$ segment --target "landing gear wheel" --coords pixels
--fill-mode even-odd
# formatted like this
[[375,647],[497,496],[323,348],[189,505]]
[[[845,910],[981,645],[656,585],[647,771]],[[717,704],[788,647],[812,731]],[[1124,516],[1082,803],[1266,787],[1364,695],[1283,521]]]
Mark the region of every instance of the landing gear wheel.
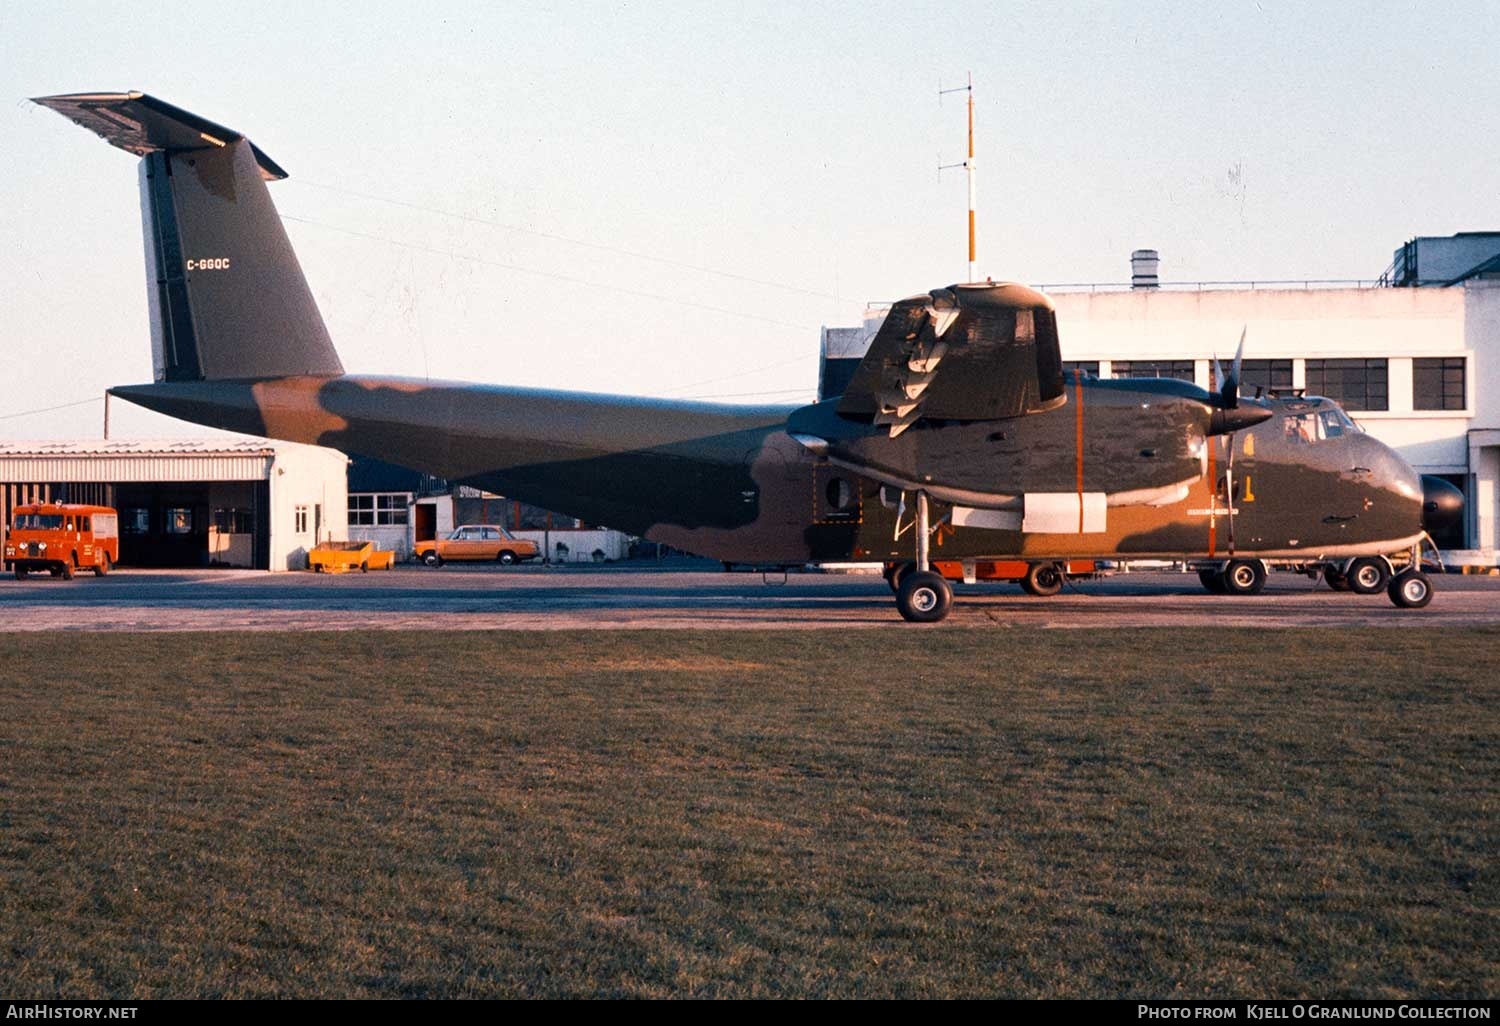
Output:
[[1432,597],[1432,587],[1427,576],[1415,569],[1408,569],[1390,579],[1387,589],[1388,596],[1395,605],[1402,608],[1423,608],[1430,602]]
[[1327,567],[1324,572],[1324,579],[1332,590],[1339,591],[1346,591],[1350,590],[1350,584],[1348,580],[1342,573],[1331,567]]
[[886,572],[885,578],[893,593],[899,592],[901,583],[908,574],[915,570],[915,564],[907,562],[893,564]]
[[1033,563],[1028,565],[1026,573],[1020,582],[1022,589],[1031,595],[1039,597],[1049,597],[1057,594],[1063,589],[1064,575],[1060,567],[1054,563]]
[[1266,579],[1266,572],[1263,564],[1256,560],[1231,560],[1226,567],[1222,577],[1227,594],[1247,596],[1258,594],[1264,587]]
[[1360,557],[1351,563],[1345,575],[1349,590],[1356,594],[1365,595],[1376,594],[1385,589],[1391,578],[1385,561],[1376,557]]
[[897,594],[897,607],[903,618],[910,622],[928,623],[941,621],[949,614],[952,602],[952,592],[949,583],[939,574],[932,572],[912,571],[902,576]]
[[104,554],[101,559],[102,560],[91,569],[98,578],[107,575],[112,568],[112,562],[108,554]]
[[517,561],[515,554],[508,550],[503,550],[498,554],[497,559],[500,564],[508,566],[516,563]]
[[1216,569],[1205,568],[1198,571],[1198,575],[1201,583],[1209,593],[1222,595],[1228,592],[1222,572]]
[[430,567],[438,567],[442,565],[443,561],[436,551],[427,552],[423,557],[423,562]]

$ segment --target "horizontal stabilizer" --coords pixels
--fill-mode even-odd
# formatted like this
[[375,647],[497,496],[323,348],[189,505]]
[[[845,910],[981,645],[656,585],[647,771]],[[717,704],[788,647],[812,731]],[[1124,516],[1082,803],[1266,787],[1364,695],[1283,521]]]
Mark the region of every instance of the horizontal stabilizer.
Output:
[[[140,156],[155,152],[173,153],[227,146],[244,138],[242,134],[143,93],[141,92],[72,94],[33,98],[33,102],[58,112],[117,147]],[[286,179],[287,173],[247,139],[263,180]]]

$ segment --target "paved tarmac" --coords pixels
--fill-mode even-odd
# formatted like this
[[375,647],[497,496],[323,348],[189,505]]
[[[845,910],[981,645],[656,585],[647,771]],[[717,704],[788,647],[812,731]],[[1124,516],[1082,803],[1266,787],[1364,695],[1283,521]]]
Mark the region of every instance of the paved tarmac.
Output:
[[[0,622],[7,631],[80,630],[99,631],[459,629],[818,628],[918,627],[903,624],[883,579],[873,575],[724,573],[705,561],[671,566],[633,564],[604,567],[403,566],[389,572],[337,575],[219,570],[169,571],[121,570],[107,577],[0,579]],[[954,611],[945,624],[966,627],[1080,628],[1185,626],[1400,627],[1500,625],[1500,577],[1436,576],[1434,601],[1424,610],[1399,610],[1384,597],[1336,593],[1299,575],[1274,574],[1264,594],[1247,598],[1209,595],[1192,573],[1152,572],[1076,581],[1055,598],[1034,599],[1010,584],[957,586]]]

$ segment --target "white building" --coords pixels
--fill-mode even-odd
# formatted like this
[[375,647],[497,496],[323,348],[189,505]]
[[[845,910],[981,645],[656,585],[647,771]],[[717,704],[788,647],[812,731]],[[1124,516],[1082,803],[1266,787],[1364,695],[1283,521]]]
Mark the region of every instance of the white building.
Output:
[[[1419,239],[1398,250],[1393,285],[1439,285],[1452,287],[1116,286],[1045,289],[1055,303],[1063,361],[1103,377],[1171,376],[1210,388],[1214,355],[1227,365],[1245,331],[1244,392],[1253,395],[1256,386],[1304,390],[1338,400],[1370,434],[1395,447],[1420,473],[1444,476],[1464,492],[1467,512],[1462,536],[1448,540],[1451,559],[1494,565],[1500,555],[1500,281],[1490,277],[1500,260],[1500,235],[1455,236],[1462,260],[1443,259],[1445,239]],[[862,353],[879,322],[878,315],[863,329],[824,329],[824,354],[847,361],[839,370],[824,369],[825,379],[849,373],[849,358]],[[1442,280],[1415,279],[1416,252],[1422,252],[1422,267],[1439,267]],[[863,346],[852,346],[847,332],[863,335]],[[1404,254],[1413,269],[1403,280]]]
[[122,566],[233,566],[274,570],[305,569],[307,552],[320,541],[345,539],[347,516],[347,458],[341,453],[320,447],[256,439],[193,439],[152,441],[57,441],[0,443],[0,517],[8,524],[12,507],[28,501],[86,502],[116,507],[120,516]]

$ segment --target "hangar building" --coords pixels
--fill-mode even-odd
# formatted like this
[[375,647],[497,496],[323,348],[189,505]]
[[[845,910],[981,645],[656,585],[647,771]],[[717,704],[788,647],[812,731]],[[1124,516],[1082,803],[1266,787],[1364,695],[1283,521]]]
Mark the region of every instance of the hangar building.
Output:
[[32,501],[80,502],[114,506],[120,513],[120,564],[130,566],[181,567],[226,566],[274,570],[305,568],[307,552],[320,540],[343,539],[348,516],[346,457],[332,450],[286,442],[234,438],[155,441],[2,442],[0,455],[0,522],[9,523],[13,506]]
[[[1335,399],[1371,434],[1397,449],[1421,473],[1442,476],[1463,490],[1466,501],[1465,525],[1438,543],[1453,561],[1494,565],[1500,555],[1500,233],[1467,233],[1447,238],[1418,238],[1402,246],[1382,278],[1364,282],[1158,283],[1155,251],[1138,251],[1131,284],[1040,286],[1055,302],[1063,357],[1068,367],[1105,377],[1177,377],[1210,388],[1214,355],[1227,363],[1246,331],[1243,389],[1301,389]],[[839,394],[885,314],[872,308],[861,328],[824,328],[821,395]]]

